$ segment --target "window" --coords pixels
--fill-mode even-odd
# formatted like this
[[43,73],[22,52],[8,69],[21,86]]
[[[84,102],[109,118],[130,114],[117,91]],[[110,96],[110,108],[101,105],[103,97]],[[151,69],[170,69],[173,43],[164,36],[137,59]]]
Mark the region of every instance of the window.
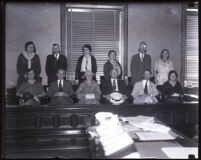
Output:
[[76,6],[72,7],[71,5],[66,5],[66,19],[67,17],[66,24],[66,43],[68,64],[67,79],[74,80],[75,76],[75,70],[78,58],[82,53],[82,46],[85,44],[90,44],[92,47],[92,53],[95,57],[97,62],[97,70],[96,77],[99,82],[100,78],[103,74],[103,67],[105,63],[108,59],[108,50],[115,50],[117,53],[117,58],[123,67],[123,22],[122,24],[123,18],[123,14],[122,7],[110,7],[104,6],[98,7],[94,5],[96,7],[90,7]]
[[198,9],[193,9],[187,8],[185,12],[186,16],[185,15],[186,38],[186,42],[185,63],[185,79],[184,84],[186,85],[188,84],[192,86],[193,87],[198,87],[198,66],[199,68],[198,62],[199,64],[198,59],[199,59],[198,54],[199,49],[198,48]]

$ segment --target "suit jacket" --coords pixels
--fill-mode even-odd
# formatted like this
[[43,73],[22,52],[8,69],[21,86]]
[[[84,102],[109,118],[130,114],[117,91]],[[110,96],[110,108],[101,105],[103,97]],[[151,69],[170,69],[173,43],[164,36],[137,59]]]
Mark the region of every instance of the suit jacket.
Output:
[[[83,81],[82,77],[84,74],[84,72],[81,72],[81,66],[84,55],[83,55],[79,57],[78,60],[75,73],[75,79],[81,81]],[[92,71],[95,75],[97,71],[97,66],[95,57],[91,55],[91,57]]]
[[132,57],[131,64],[131,74],[133,86],[134,86],[135,83],[142,80],[143,78],[143,73],[144,75],[145,70],[150,70],[151,72],[151,56],[147,54],[144,54],[143,63],[140,58],[140,54],[139,53],[137,54]]
[[57,81],[51,83],[47,93],[48,96],[51,97],[51,102],[49,102],[53,105],[66,104],[73,104],[73,101],[71,97],[69,97],[75,94],[71,84],[70,81],[66,80],[64,80],[63,83],[63,92],[67,94],[69,96],[67,97],[55,97],[54,94],[58,92],[59,92],[59,87]]
[[[141,99],[137,96],[142,95],[144,95],[144,90],[143,81],[139,81],[141,82],[136,82],[133,89],[132,94],[131,94],[134,98],[135,99],[138,101],[142,101],[143,103],[143,99]],[[160,93],[158,91],[155,84],[150,81],[149,80],[148,90],[148,94],[150,94],[155,97],[156,96]]]
[[[103,83],[101,85],[101,91],[103,95],[110,94],[114,91],[113,90],[111,79],[107,80],[103,80]],[[127,96],[128,98],[129,94],[129,90],[127,86],[125,84],[124,80],[117,80],[119,92]]]
[[48,83],[49,85],[53,82],[57,80],[57,76],[56,75],[57,69],[61,68],[65,70],[66,72],[67,64],[67,60],[66,56],[65,56],[61,54],[60,55],[58,59],[58,61],[54,56],[54,54],[49,55],[47,56],[45,70],[46,68],[46,73],[48,77]]

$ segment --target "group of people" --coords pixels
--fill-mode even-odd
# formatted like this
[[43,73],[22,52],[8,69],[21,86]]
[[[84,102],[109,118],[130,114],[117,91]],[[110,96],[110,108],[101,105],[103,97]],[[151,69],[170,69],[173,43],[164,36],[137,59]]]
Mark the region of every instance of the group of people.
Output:
[[133,56],[131,62],[131,73],[133,90],[130,94],[129,87],[122,78],[122,67],[116,58],[117,54],[115,50],[110,50],[108,53],[109,60],[105,63],[103,68],[104,74],[104,79],[99,86],[96,80],[97,64],[95,56],[92,55],[92,47],[88,44],[83,45],[82,50],[82,54],[78,59],[75,74],[75,80],[79,87],[75,92],[70,81],[66,80],[67,58],[61,52],[58,44],[52,44],[52,54],[47,56],[45,68],[48,80],[49,89],[45,92],[42,85],[40,76],[41,68],[39,55],[37,54],[35,44],[30,41],[25,44],[25,51],[19,55],[17,61],[17,71],[18,75],[17,86],[17,95],[21,97],[20,103],[26,105],[40,104],[40,97],[46,95],[51,98],[50,105],[57,105],[74,104],[73,98],[74,94],[79,99],[78,104],[100,104],[100,98],[102,98],[102,103],[107,104],[111,104],[128,103],[127,99],[130,95],[134,98],[133,103],[137,104],[152,103],[157,103],[158,99],[156,98],[159,94],[166,100],[170,102],[178,102],[183,93],[182,87],[177,79],[178,77],[177,73],[174,69],[173,63],[170,59],[169,52],[167,49],[162,50],[161,53],[160,59],[156,61],[154,68],[154,74],[155,80],[151,80],[151,56],[147,54],[147,45],[145,42],[141,42],[139,46],[139,53]]

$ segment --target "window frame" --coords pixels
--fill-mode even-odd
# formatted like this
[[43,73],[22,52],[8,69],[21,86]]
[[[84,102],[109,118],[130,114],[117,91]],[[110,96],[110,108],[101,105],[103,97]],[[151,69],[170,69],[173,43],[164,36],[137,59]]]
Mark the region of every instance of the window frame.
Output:
[[87,9],[85,8],[98,9],[119,9],[120,11],[120,20],[121,18],[120,25],[120,41],[121,41],[119,53],[120,57],[119,56],[120,63],[122,66],[122,76],[123,80],[124,78],[127,74],[127,64],[128,60],[127,59],[128,55],[127,51],[128,49],[127,45],[128,29],[127,30],[128,22],[128,10],[127,3],[94,3],[96,2],[88,4],[80,3],[79,4],[73,3],[62,3],[61,6],[61,51],[68,59],[67,50],[68,52],[67,43],[68,43],[67,39],[67,29],[66,31],[67,23],[67,12],[68,8],[80,8]]

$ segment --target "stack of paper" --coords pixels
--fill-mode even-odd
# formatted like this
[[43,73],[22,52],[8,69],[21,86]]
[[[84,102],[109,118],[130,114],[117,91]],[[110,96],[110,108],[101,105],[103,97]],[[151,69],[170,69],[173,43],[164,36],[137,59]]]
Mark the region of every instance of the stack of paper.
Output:
[[155,140],[153,141],[158,140],[172,140],[176,139],[177,135],[176,134],[172,134],[164,132],[136,132],[136,134],[139,138],[141,141],[151,141]]
[[164,147],[161,149],[169,158],[176,159],[188,159],[189,157],[189,155],[194,155],[195,158],[198,158],[198,147]]
[[147,130],[147,131],[162,132],[169,132],[171,129],[170,128],[166,126],[161,124],[155,123],[154,117],[144,116],[137,116],[135,117],[125,117],[130,124],[140,129]]

